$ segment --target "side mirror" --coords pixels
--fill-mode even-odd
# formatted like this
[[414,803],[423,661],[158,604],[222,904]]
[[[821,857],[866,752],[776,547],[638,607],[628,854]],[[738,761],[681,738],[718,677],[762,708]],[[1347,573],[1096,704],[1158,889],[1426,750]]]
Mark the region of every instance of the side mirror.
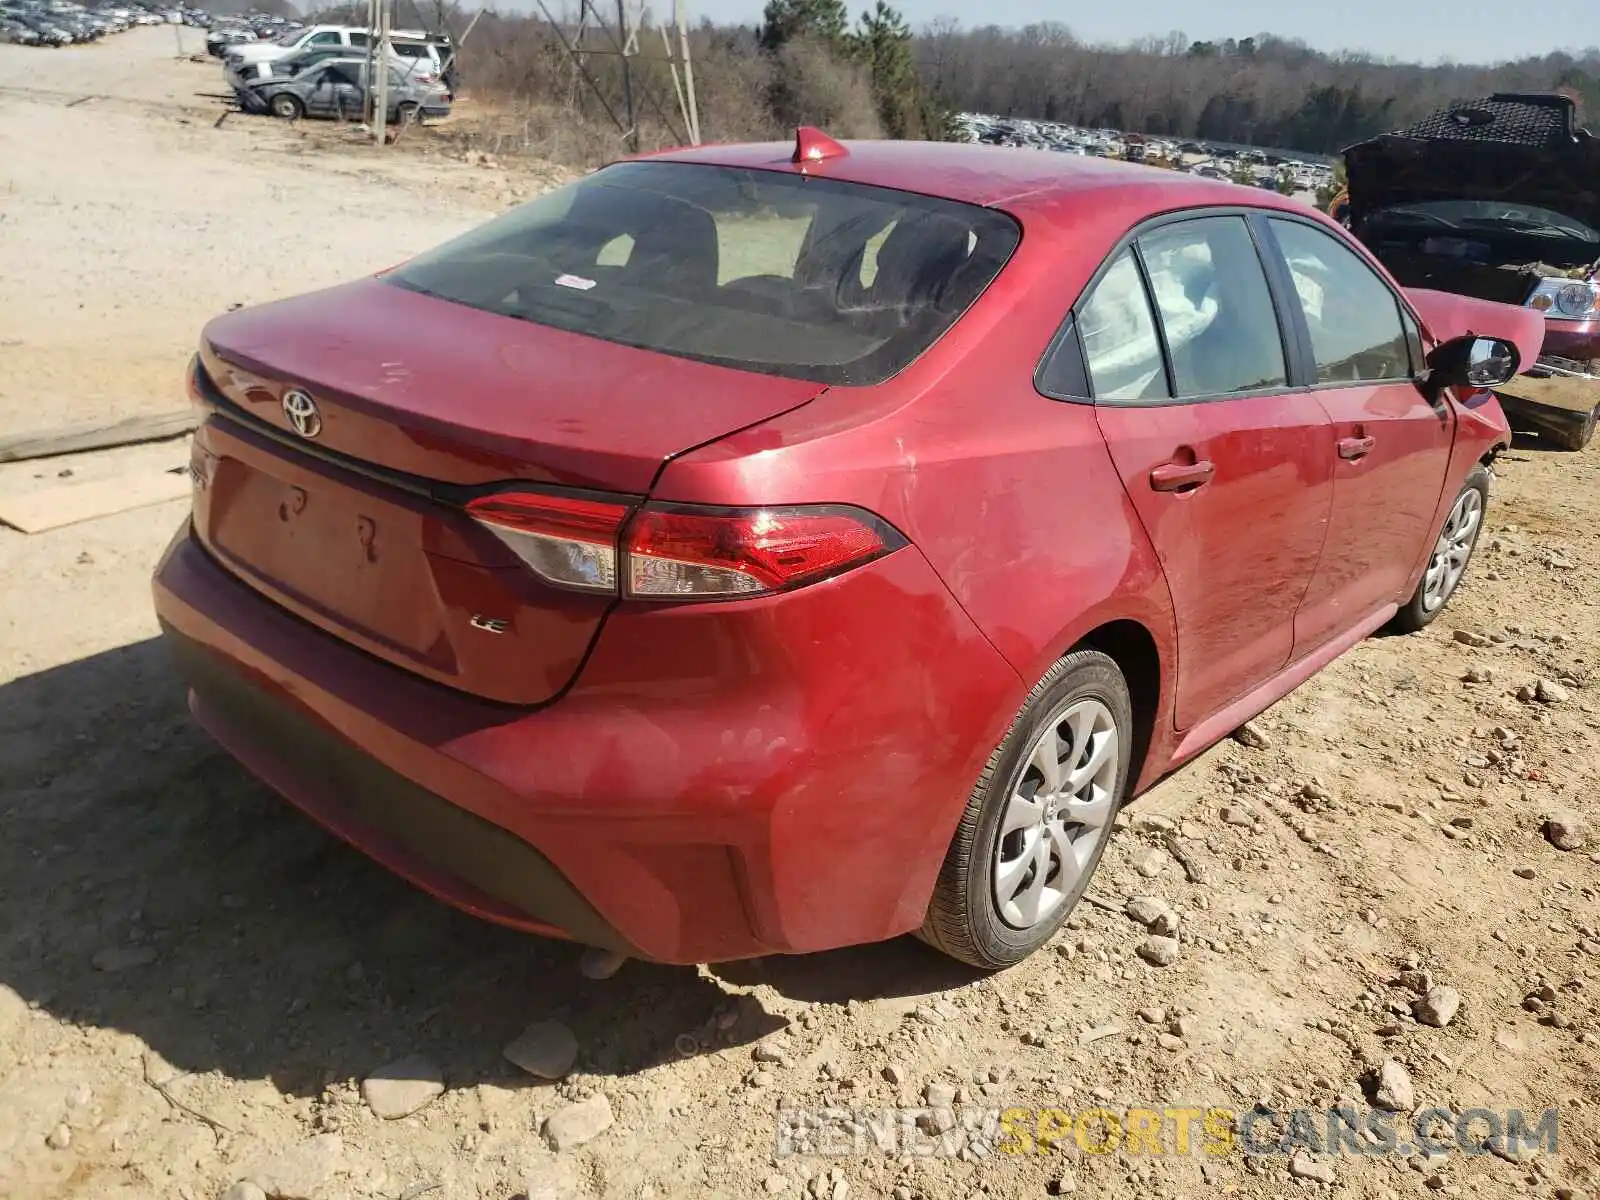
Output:
[[1468,334],[1450,340],[1435,347],[1425,360],[1428,370],[1424,382],[1431,395],[1448,387],[1459,387],[1483,389],[1498,387],[1513,379],[1520,369],[1520,353],[1514,343],[1503,339]]

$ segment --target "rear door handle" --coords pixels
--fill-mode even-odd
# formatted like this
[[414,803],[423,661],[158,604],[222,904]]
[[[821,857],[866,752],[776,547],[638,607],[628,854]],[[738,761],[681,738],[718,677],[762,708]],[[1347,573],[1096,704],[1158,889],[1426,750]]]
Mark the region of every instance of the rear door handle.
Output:
[[1372,451],[1375,445],[1375,438],[1371,436],[1362,437],[1348,437],[1340,439],[1338,443],[1338,453],[1342,459],[1354,461],[1362,458]]
[[1214,464],[1207,459],[1191,463],[1169,462],[1153,469],[1150,474],[1150,485],[1154,491],[1171,492],[1185,492],[1194,490],[1209,482],[1214,473]]

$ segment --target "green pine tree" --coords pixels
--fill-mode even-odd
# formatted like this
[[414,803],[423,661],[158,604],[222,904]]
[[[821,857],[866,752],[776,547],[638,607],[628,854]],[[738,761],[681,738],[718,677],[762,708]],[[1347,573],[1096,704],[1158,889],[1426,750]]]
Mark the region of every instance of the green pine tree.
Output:
[[884,0],[876,0],[874,8],[862,14],[858,28],[851,38],[853,53],[867,68],[880,120],[886,135],[892,138],[911,138],[923,136],[925,102],[921,94],[912,47],[912,33],[903,16]]
[[816,41],[836,52],[847,50],[848,34],[848,11],[843,0],[767,0],[757,37],[762,49],[774,54],[791,40],[801,37]]

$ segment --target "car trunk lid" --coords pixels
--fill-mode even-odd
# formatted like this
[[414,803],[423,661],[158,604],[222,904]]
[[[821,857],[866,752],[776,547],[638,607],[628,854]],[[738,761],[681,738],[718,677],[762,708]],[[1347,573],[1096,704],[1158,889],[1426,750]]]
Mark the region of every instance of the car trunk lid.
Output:
[[[614,599],[549,587],[464,509],[469,499],[514,481],[564,492],[604,492],[632,503],[647,494],[660,467],[675,455],[803,404],[823,389],[821,384],[751,374],[609,343],[467,308],[370,280],[218,318],[205,331],[199,386],[214,410],[196,439],[195,533],[216,558],[248,585],[330,634],[441,683],[509,704],[538,704],[558,695],[575,673]],[[315,407],[314,423],[303,416],[305,398]],[[287,410],[303,411],[298,428]]]

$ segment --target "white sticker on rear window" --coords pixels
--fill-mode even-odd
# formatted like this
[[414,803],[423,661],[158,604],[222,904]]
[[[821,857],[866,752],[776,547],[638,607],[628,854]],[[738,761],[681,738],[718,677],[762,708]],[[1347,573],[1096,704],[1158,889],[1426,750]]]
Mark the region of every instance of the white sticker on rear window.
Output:
[[556,278],[555,283],[561,286],[586,291],[595,287],[597,281],[569,274],[562,274]]

